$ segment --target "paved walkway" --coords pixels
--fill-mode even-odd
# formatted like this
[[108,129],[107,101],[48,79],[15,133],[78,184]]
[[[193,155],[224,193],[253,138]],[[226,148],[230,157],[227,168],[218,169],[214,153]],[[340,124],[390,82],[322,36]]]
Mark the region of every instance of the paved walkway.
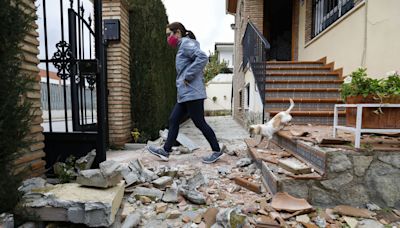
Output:
[[[228,148],[230,150],[244,150],[246,146],[243,139],[250,137],[245,129],[240,125],[230,116],[220,116],[218,117],[206,117],[206,120],[215,132],[220,143],[224,143]],[[171,155],[169,163],[173,163],[178,162],[178,163],[193,162],[201,164],[200,160],[201,156],[207,155],[211,152],[211,148],[202,133],[194,125],[190,120],[181,125],[180,132],[184,134],[200,146],[200,149],[196,150],[191,154]],[[114,160],[122,162],[127,162],[140,157],[145,164],[153,160],[158,163],[165,163],[156,157],[143,150],[122,150],[118,151],[107,151],[107,160]]]

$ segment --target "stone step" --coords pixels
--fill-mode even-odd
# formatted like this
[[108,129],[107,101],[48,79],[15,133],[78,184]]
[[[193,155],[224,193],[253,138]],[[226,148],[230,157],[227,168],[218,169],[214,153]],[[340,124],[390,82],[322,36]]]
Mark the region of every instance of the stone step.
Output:
[[276,67],[268,68],[268,66],[265,70],[266,74],[280,73],[293,74],[304,74],[323,73],[327,73],[331,72],[331,68],[329,67],[285,67]]
[[325,98],[340,98],[339,88],[267,88],[266,91],[266,97],[269,98],[278,98],[287,97],[306,98],[314,97]]
[[[291,114],[293,118],[291,122],[291,123],[296,124],[309,124],[328,125],[333,125],[333,119],[334,114],[333,111],[298,111],[292,110],[290,114]],[[341,124],[345,124],[345,111],[342,111],[338,112],[338,123]],[[281,111],[283,110],[275,110],[273,111],[266,111],[267,115],[271,118]]]
[[268,80],[313,80],[311,81],[318,80],[322,80],[320,81],[327,80],[340,80],[339,75],[338,73],[332,72],[326,72],[324,73],[272,73],[266,74],[265,79]]
[[340,87],[343,82],[342,80],[289,80],[266,80],[265,87],[268,88],[340,88]]
[[[299,110],[306,110],[310,111],[314,110],[318,111],[319,110],[334,110],[334,104],[336,103],[300,103],[295,101],[295,108]],[[266,111],[273,110],[286,110],[289,106],[289,102],[288,102],[281,103],[283,102],[276,103],[278,102],[271,103],[273,102],[269,99],[267,99],[267,103],[265,105],[265,109]]]
[[[280,192],[287,192],[295,197],[308,198],[306,193],[309,191],[299,191],[299,189],[290,188],[294,185],[308,185],[309,182],[313,180],[322,180],[322,175],[316,172],[309,174],[303,174],[297,175],[288,171],[279,165],[279,160],[285,158],[288,154],[287,150],[281,148],[271,143],[270,149],[254,148],[255,141],[251,139],[245,141],[248,147],[248,153],[257,166],[261,170],[262,176],[262,180],[265,187],[273,194]],[[291,156],[291,159],[296,159],[300,163],[302,163],[309,167],[312,167],[293,156],[293,155],[290,151],[288,156]],[[281,155],[285,155],[281,157]]]
[[[289,113],[294,117],[303,116],[307,116],[324,117],[333,117],[334,113],[333,111],[299,111],[293,110]],[[268,112],[272,117],[281,111],[276,110],[273,111],[269,110]],[[346,112],[344,111],[339,111],[338,114],[340,116],[345,116]],[[282,111],[284,110],[280,110]]]
[[325,66],[325,63],[322,61],[269,61],[266,63],[267,67],[301,67],[305,68],[310,67],[321,67]]

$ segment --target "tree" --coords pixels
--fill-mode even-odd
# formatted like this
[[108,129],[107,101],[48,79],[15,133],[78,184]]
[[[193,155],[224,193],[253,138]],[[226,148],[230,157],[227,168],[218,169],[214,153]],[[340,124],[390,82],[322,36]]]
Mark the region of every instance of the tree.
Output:
[[206,65],[205,70],[204,76],[205,80],[206,83],[213,79],[214,77],[220,73],[225,72],[228,68],[228,64],[224,59],[221,63],[218,59],[218,51],[216,51],[213,53],[210,52],[209,63]]
[[30,102],[23,98],[33,85],[31,75],[21,74],[21,63],[23,58],[21,44],[26,34],[31,31],[34,20],[34,16],[26,13],[23,8],[25,6],[22,0],[0,0],[0,82],[0,177],[0,213],[13,210],[19,199],[17,188],[20,184],[20,176],[13,175],[14,162],[19,152],[26,148],[28,142],[26,137],[29,132],[29,126],[32,117],[30,114]]
[[143,142],[149,139],[153,139],[157,138],[159,134],[159,130],[166,127],[168,123],[168,118],[171,110],[176,101],[176,90],[175,81],[176,77],[175,64],[175,57],[176,51],[167,45],[165,33],[165,29],[168,22],[165,8],[161,0],[129,0],[130,6],[129,24],[130,28],[130,65],[131,93],[132,115],[133,124],[132,129],[138,129],[133,132],[140,132],[138,142]]

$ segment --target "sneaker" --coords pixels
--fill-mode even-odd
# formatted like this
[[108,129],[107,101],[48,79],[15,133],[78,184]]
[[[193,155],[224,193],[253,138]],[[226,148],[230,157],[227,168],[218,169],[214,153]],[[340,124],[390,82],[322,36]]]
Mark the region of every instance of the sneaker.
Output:
[[166,151],[165,151],[163,147],[156,147],[152,145],[146,147],[147,150],[154,155],[158,156],[159,157],[164,161],[168,161],[169,159],[169,153]]
[[208,164],[210,164],[215,162],[221,158],[224,154],[223,152],[214,152],[209,156],[207,157],[203,157],[203,158],[202,162]]

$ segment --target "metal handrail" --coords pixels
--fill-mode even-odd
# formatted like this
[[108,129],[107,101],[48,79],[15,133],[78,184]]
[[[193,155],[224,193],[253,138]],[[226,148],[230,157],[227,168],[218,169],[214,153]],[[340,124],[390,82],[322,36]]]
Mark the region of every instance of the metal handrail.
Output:
[[266,70],[267,52],[270,48],[270,44],[266,38],[262,34],[255,26],[251,21],[248,21],[242,42],[243,50],[243,62],[242,66],[245,67],[249,64],[253,71],[254,75],[262,102],[263,106],[262,123],[264,123],[265,111],[264,109],[265,105],[265,80]]
[[243,66],[246,66],[248,62],[252,63],[266,61],[266,51],[271,48],[270,47],[270,43],[268,41],[262,34],[255,26],[250,20],[247,24],[245,32],[243,38],[242,42],[243,48]]

